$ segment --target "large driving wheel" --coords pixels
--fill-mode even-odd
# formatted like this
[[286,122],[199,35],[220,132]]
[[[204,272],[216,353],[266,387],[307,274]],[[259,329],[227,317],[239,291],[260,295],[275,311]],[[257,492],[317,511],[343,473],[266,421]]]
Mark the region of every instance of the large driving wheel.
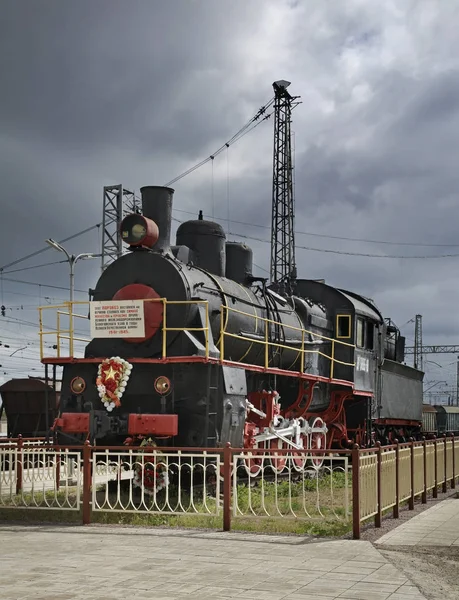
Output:
[[[287,454],[283,454],[273,453],[270,457],[270,463],[273,470],[279,475],[284,469],[286,465],[288,457]],[[285,448],[285,444],[282,440],[278,438],[270,439],[270,449],[272,450]]]
[[[261,473],[263,466],[264,454],[252,454],[251,449],[244,449],[243,453],[244,457],[243,459],[243,463],[247,472],[250,477],[255,477]],[[264,442],[255,442],[252,449],[264,449]]]
[[[313,432],[311,435],[311,450],[326,450],[326,433],[322,431],[320,432]],[[312,453],[311,458],[311,462],[313,467],[317,469],[321,467],[324,461],[325,457],[325,453],[317,454]],[[319,417],[317,417],[312,424],[312,429],[319,428],[324,428],[325,424],[323,420]]]
[[[300,472],[304,471],[307,463],[308,457],[308,452],[301,452],[296,450],[292,450],[291,455],[291,462],[293,467],[296,471]],[[302,434],[300,436],[300,444],[302,443],[303,447],[305,451],[309,449],[309,436]]]

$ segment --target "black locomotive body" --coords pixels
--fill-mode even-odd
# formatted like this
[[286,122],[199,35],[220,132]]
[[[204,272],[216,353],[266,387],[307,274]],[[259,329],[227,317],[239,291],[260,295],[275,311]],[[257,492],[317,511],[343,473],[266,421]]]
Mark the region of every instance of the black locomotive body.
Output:
[[[73,359],[64,364],[59,417],[54,424],[61,442],[74,443],[88,438],[98,444],[121,443],[136,436],[151,436],[168,441],[166,445],[204,447],[221,446],[228,442],[237,447],[283,446],[303,447],[344,446],[348,439],[370,444],[375,433],[380,440],[420,431],[423,373],[404,365],[404,340],[395,327],[386,322],[374,303],[352,292],[336,289],[320,281],[297,279],[293,295],[281,295],[268,286],[266,281],[252,276],[252,251],[246,245],[227,241],[222,226],[199,218],[179,225],[175,247],[170,244],[173,189],[145,186],[142,191],[142,215],[132,215],[123,222],[121,234],[132,250],[108,266],[91,292],[93,302],[144,300],[145,335],[138,338],[96,337],[87,345],[84,359]],[[119,406],[105,406],[97,382],[102,359],[121,357],[133,366]]]

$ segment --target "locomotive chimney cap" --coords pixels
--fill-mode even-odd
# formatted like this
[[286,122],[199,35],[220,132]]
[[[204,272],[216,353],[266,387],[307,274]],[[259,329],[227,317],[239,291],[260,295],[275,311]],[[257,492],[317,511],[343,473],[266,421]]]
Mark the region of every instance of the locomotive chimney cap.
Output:
[[173,193],[175,192],[175,189],[167,186],[149,185],[145,185],[147,186],[142,186],[140,189],[141,194],[143,190],[165,190],[169,191]]

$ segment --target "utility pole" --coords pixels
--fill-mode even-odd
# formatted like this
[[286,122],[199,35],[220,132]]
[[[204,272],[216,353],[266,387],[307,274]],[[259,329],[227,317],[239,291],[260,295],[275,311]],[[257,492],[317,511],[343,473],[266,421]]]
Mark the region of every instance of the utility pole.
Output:
[[291,135],[291,110],[300,103],[295,101],[299,96],[291,96],[286,89],[291,83],[282,79],[273,83],[275,97],[274,106],[274,135],[273,168],[272,209],[271,244],[271,258],[270,269],[271,281],[280,292],[291,293],[292,285],[296,278],[294,226],[293,165]]
[[414,368],[423,371],[423,356],[422,333],[422,315],[417,314],[415,317],[415,335],[414,358]]

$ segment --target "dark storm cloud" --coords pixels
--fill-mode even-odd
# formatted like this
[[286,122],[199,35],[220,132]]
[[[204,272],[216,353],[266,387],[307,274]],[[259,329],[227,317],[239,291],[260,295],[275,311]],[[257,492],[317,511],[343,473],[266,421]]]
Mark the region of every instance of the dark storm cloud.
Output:
[[412,131],[418,128],[419,123],[424,123],[432,128],[444,124],[451,124],[452,120],[456,121],[459,113],[459,70],[455,69],[433,75],[428,86],[424,85],[424,89],[410,101],[409,112],[405,117],[402,124],[404,133]]
[[239,112],[225,92],[230,84],[227,72],[233,66],[229,49],[232,43],[231,31],[242,15],[248,17],[255,12],[238,0],[228,9],[211,2],[205,5],[187,1],[158,3],[137,0],[133,3],[80,1],[75,4],[46,0],[40,3],[8,1],[3,5],[0,35],[0,66],[4,90],[0,102],[1,128],[27,140],[33,137],[54,142],[72,153],[100,153],[105,146],[114,145],[119,149],[135,148],[140,151],[174,148],[176,152],[199,151],[200,146],[207,143],[215,126],[215,134],[224,132],[232,113]]

